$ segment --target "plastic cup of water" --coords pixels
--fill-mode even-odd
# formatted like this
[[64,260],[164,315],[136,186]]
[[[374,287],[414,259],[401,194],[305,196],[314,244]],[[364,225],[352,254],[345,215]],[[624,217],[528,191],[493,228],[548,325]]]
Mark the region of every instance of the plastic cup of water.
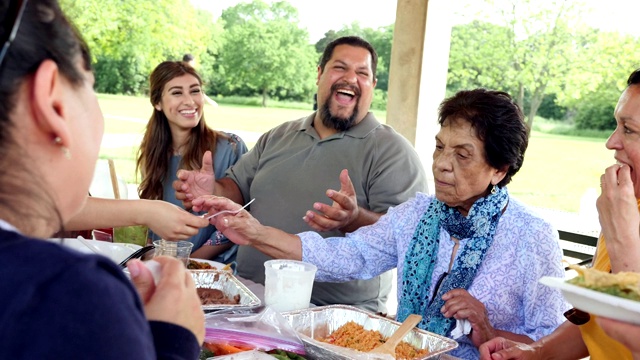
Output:
[[265,270],[265,304],[277,311],[283,312],[308,308],[310,304],[311,294],[314,280],[317,269],[316,265],[294,260],[286,260],[278,259],[264,262]]

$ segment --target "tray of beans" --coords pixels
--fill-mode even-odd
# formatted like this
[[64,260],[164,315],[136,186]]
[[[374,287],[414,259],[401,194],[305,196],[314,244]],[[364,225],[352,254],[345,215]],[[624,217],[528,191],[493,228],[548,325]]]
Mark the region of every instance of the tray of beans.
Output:
[[251,308],[261,306],[261,301],[257,296],[243,284],[229,271],[217,270],[200,270],[191,272],[204,311],[209,311],[233,308]]

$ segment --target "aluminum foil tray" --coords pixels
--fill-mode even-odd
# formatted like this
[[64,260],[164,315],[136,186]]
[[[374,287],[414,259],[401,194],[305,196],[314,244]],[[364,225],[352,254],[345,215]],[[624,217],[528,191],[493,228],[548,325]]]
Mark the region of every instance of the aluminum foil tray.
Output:
[[[377,330],[385,337],[389,337],[400,325],[400,323],[381,316],[376,315],[352,306],[342,305],[329,305],[282,313],[292,326],[299,334],[301,339],[304,343],[308,359],[336,360],[351,359],[376,359],[373,355],[345,348],[322,342],[316,339],[324,338],[349,321],[353,321],[363,326],[367,330]],[[416,328],[406,335],[403,340],[420,349],[428,349],[430,354],[416,359],[435,359],[440,355],[454,349],[458,346],[456,341],[439,335]]]
[[197,288],[202,288],[219,289],[228,297],[232,297],[236,295],[240,295],[240,300],[239,304],[218,304],[202,305],[202,309],[206,311],[235,308],[251,308],[261,306],[261,301],[257,296],[243,284],[229,271],[213,270],[199,270],[190,272]]

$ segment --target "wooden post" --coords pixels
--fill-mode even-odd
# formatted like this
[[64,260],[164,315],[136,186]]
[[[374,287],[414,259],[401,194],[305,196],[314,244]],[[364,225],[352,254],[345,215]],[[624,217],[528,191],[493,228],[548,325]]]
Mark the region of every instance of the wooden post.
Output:
[[114,199],[120,199],[120,197],[119,186],[114,163],[113,159],[108,159],[109,170],[111,182],[113,187]]

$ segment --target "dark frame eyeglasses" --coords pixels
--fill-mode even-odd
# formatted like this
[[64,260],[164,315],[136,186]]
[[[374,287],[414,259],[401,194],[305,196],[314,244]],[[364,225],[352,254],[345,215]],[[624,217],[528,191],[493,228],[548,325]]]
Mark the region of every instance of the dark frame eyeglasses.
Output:
[[17,34],[28,0],[23,0],[21,4],[14,22],[10,33],[8,38],[3,45],[0,51],[0,66],[1,68],[7,53],[9,49]]
[[579,310],[575,308],[571,308],[563,314],[567,320],[576,325],[583,325],[590,321],[590,314],[586,312]]

